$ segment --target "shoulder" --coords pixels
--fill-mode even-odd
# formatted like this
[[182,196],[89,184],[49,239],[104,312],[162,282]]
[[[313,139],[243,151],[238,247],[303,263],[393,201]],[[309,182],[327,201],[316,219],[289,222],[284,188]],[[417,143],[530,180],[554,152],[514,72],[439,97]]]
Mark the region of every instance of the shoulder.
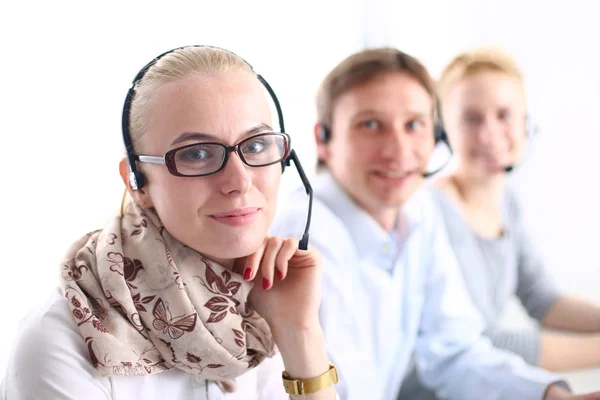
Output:
[[418,232],[422,235],[433,235],[437,234],[439,229],[445,226],[445,221],[442,203],[445,203],[447,195],[438,188],[428,184],[418,190],[406,204],[403,209],[405,214],[412,220],[417,222],[416,226],[419,227]]
[[517,193],[511,186],[506,188],[503,199],[504,203],[504,209],[507,217],[510,223],[515,224],[520,224],[522,213],[522,207],[521,202]]
[[[342,220],[324,201],[320,200],[318,196],[314,196],[309,234],[310,234],[309,243],[323,254],[327,258],[337,258],[337,254],[352,248],[352,241],[350,233]],[[270,230],[271,234],[279,236],[301,238],[308,218],[308,200],[303,192],[298,191],[290,194],[281,204]]]
[[78,332],[78,328],[72,316],[66,300],[56,289],[46,301],[35,309],[26,317],[22,320],[7,368],[5,383],[8,398],[39,398],[40,394],[48,391],[58,397],[75,393],[65,388],[78,386],[72,382],[79,380],[86,380],[82,384],[103,387],[102,381],[89,359],[85,343]]

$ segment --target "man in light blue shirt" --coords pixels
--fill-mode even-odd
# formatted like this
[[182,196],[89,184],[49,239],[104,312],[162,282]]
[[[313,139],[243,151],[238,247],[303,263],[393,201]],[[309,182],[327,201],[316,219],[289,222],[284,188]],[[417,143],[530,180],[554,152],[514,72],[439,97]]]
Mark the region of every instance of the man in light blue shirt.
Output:
[[[361,52],[347,58],[326,77],[320,89],[317,104],[319,123],[314,128],[321,171],[312,182],[315,195],[310,244],[322,252],[324,261],[323,293],[320,317],[330,355],[340,374],[339,392],[343,400],[395,400],[413,355],[423,384],[436,391],[439,397],[459,400],[506,399],[600,399],[599,393],[578,397],[570,395],[564,382],[554,375],[527,365],[520,357],[494,348],[482,334],[483,321],[470,301],[444,230],[443,222],[426,191],[419,191],[434,147],[434,84],[424,67],[415,59],[394,49],[376,49]],[[271,234],[296,237],[301,232],[306,218],[304,196],[295,192],[281,209]]]

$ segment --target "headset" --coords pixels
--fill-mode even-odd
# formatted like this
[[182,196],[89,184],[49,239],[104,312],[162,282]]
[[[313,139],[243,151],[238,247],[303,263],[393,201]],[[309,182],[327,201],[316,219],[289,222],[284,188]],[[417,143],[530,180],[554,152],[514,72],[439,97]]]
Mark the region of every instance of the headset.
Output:
[[[149,69],[161,58],[175,51],[191,47],[199,47],[212,48],[222,50],[241,58],[234,53],[230,51],[214,46],[200,45],[189,45],[171,49],[157,56],[143,67],[135,76],[127,93],[122,112],[122,134],[130,170],[129,181],[133,190],[137,190],[143,188],[147,182],[144,175],[137,167],[136,162],[136,155],[134,150],[130,132],[130,119],[131,107],[135,94],[135,87],[143,78]],[[299,250],[307,250],[309,238],[309,231],[312,213],[313,191],[309,181],[302,167],[295,150],[291,149],[289,156],[285,159],[281,161],[282,173],[285,171],[285,167],[288,166],[293,162],[309,197],[308,214],[304,232],[302,238],[299,243]],[[285,128],[283,114],[279,101],[274,91],[267,81],[259,74],[255,73],[253,68],[247,61],[242,59],[255,74],[257,78],[269,94],[275,106],[277,112],[279,128],[281,133],[285,133]]]
[[[441,116],[441,109],[439,101],[436,100],[436,120],[434,124],[434,147],[443,144],[449,149],[450,155],[447,161],[440,167],[433,171],[425,172],[421,174],[425,179],[439,172],[449,163],[452,152],[446,131],[443,126]],[[319,122],[317,130],[317,135],[318,141],[322,144],[328,143],[331,139],[331,130],[325,123]]]

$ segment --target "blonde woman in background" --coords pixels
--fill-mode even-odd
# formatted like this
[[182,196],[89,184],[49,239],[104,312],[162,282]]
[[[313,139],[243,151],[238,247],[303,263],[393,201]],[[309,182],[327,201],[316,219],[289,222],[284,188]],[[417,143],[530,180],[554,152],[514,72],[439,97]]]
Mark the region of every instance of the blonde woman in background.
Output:
[[[531,130],[528,126],[526,100],[523,79],[515,62],[502,52],[490,49],[482,49],[460,54],[443,71],[438,86],[444,125],[458,167],[453,173],[437,182],[437,200],[443,214],[451,243],[459,261],[470,295],[487,321],[486,333],[497,347],[515,352],[531,364],[555,371],[600,366],[600,306],[563,294],[556,286],[524,224],[519,203],[507,184],[508,174],[520,160]],[[542,330],[534,327],[515,332],[503,329],[499,321],[512,295],[517,296],[531,318],[540,323]]]

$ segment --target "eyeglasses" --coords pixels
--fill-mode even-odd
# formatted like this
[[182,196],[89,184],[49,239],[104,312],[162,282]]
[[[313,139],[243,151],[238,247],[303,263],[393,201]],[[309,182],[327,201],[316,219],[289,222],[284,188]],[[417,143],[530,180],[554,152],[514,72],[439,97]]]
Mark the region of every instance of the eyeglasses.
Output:
[[218,172],[224,168],[231,153],[235,152],[245,164],[251,167],[261,167],[279,163],[289,156],[291,147],[289,135],[285,133],[267,132],[249,137],[230,147],[224,144],[215,142],[204,142],[187,145],[168,151],[163,157],[143,155],[133,155],[136,160],[143,163],[164,164],[172,175],[186,177],[196,177],[210,175]]

